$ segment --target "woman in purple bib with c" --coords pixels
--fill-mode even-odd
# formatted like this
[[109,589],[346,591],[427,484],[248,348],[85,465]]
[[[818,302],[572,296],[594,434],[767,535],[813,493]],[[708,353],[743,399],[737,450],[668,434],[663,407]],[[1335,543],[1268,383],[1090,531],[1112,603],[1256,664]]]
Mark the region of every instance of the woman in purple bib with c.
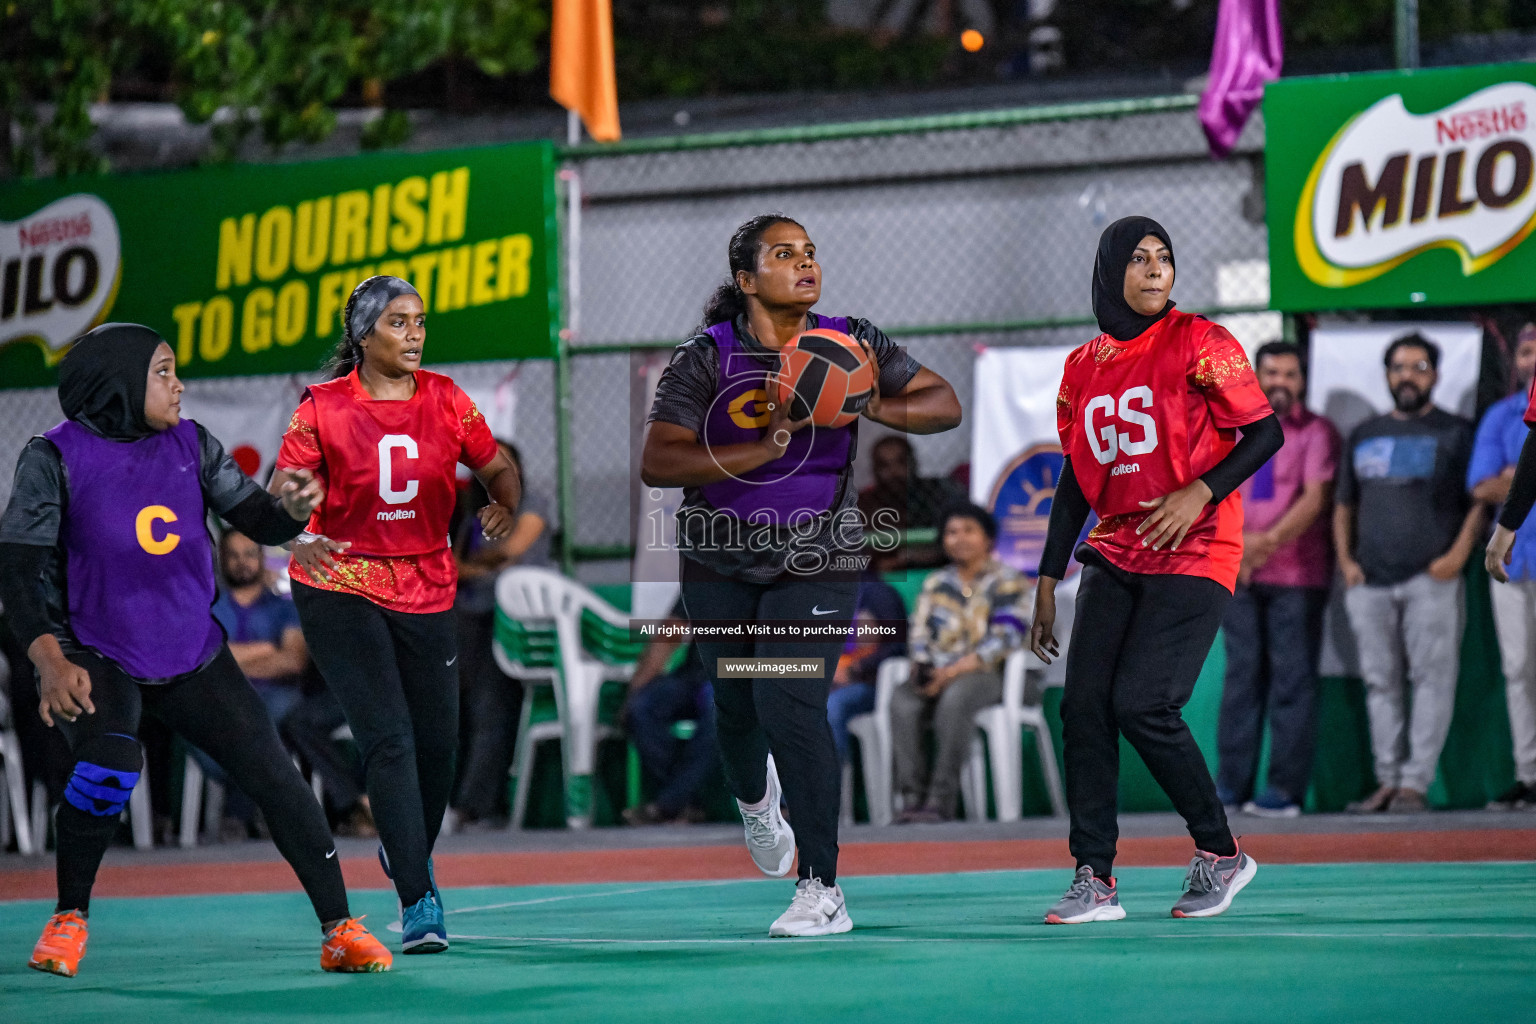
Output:
[[281,544],[297,536],[323,493],[312,477],[294,482],[281,497],[270,496],[236,466],[217,439],[192,420],[182,419],[174,352],[153,330],[136,324],[104,324],[77,340],[59,369],[59,400],[67,420],[28,443],[19,457],[11,497],[0,523],[0,592],[13,630],[38,671],[41,719],[61,730],[75,761],[56,817],[58,902],[28,965],[38,970],[73,977],[85,951],[90,894],[100,864],[143,767],[137,729],[146,711],[212,757],[264,812],[274,842],[298,875],[323,926],[322,969],[367,973],[389,969],[391,955],[350,915],[343,879],[323,813],[283,748],[260,699],[237,665],[210,610],[215,598],[212,545],[204,522],[210,510],[259,543]]
[[[643,448],[641,477],[648,486],[685,488],[678,519],[682,597],[701,657],[713,679],[718,739],[726,778],[743,819],[748,849],[760,870],[773,877],[785,875],[799,853],[797,895],[769,930],[774,938],[846,933],[852,926],[836,876],[840,765],[826,713],[828,690],[854,614],[864,529],[851,480],[858,422],[834,429],[789,419],[790,403],[771,400],[780,350],[804,330],[823,328],[845,333],[864,346],[878,383],[861,415],[884,426],[908,433],[937,433],[958,426],[962,414],[954,391],[942,377],[920,365],[867,320],[813,314],[822,286],[815,246],[801,225],[783,215],[765,215],[741,224],[727,246],[731,277],[707,302],[699,334],[679,346],[658,384]],[[775,627],[802,632],[802,640],[765,636],[752,630]],[[793,814],[793,831],[779,811],[781,795]],[[820,659],[820,675],[793,665]]]

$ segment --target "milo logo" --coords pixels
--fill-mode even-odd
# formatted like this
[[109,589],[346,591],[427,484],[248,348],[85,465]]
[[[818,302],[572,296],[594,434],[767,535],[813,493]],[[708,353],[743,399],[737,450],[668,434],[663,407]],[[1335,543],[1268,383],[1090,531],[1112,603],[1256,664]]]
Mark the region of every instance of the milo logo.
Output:
[[0,346],[19,340],[30,340],[40,345],[49,364],[56,362],[74,339],[105,319],[119,285],[121,266],[119,231],[112,211],[100,198],[89,194],[76,194],[56,200],[30,216],[15,222],[0,222]]
[[1325,287],[1346,288],[1374,279],[1429,249],[1442,248],[1457,252],[1465,277],[1481,272],[1515,249],[1536,228],[1536,192],[1533,185],[1533,151],[1536,147],[1536,85],[1508,81],[1479,91],[1436,112],[1409,114],[1400,94],[1383,98],[1349,121],[1334,137],[1313,166],[1296,211],[1294,244],[1299,264],[1310,281]]

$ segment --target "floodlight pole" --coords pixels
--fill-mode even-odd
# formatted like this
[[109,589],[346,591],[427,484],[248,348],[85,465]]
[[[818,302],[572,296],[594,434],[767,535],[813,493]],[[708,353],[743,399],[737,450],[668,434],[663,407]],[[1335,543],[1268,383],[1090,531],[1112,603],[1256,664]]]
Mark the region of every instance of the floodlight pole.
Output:
[[1411,70],[1420,67],[1419,46],[1419,0],[1395,0],[1395,45],[1396,67],[1402,70]]
[[[563,167],[567,190],[567,211],[565,241],[565,283],[564,328],[560,331],[555,359],[556,399],[557,486],[560,514],[560,558],[562,570],[573,575],[576,538],[574,451],[571,432],[572,403],[570,358],[572,345],[579,336],[581,303],[580,275],[582,190],[579,163],[570,159]],[[567,142],[572,147],[580,144],[582,129],[580,115],[574,110],[569,110],[567,124]]]

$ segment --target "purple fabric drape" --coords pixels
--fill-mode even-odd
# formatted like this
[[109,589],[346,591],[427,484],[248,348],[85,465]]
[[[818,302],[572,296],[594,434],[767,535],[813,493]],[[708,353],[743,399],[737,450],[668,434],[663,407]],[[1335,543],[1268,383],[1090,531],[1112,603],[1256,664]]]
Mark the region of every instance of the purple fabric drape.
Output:
[[1199,114],[1213,157],[1224,158],[1230,153],[1252,111],[1261,101],[1265,83],[1279,78],[1283,56],[1283,44],[1278,0],[1220,0],[1215,39],[1208,84],[1199,104]]

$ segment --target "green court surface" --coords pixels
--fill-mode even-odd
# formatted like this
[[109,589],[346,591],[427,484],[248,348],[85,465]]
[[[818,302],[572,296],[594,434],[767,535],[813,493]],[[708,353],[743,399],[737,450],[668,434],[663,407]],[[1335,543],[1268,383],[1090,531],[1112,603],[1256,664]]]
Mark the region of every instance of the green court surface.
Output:
[[[62,979],[27,970],[24,961],[50,908],[40,901],[0,904],[0,1021],[174,1022],[185,1021],[632,1021],[703,1022],[1196,1021],[1375,1022],[1536,1020],[1536,864],[1262,866],[1255,881],[1222,918],[1183,922],[1166,916],[1183,880],[1177,869],[1126,869],[1120,880],[1125,922],[1054,928],[1037,923],[1070,879],[1063,871],[847,878],[853,933],[821,940],[767,940],[766,927],[791,895],[787,881],[656,883],[447,890],[452,950],[436,956],[397,957],[393,973],[367,976],[331,976],[318,971],[318,932],[298,894],[101,900],[93,911],[91,948],[77,979]],[[379,932],[394,916],[390,893],[356,892],[354,906]]]

